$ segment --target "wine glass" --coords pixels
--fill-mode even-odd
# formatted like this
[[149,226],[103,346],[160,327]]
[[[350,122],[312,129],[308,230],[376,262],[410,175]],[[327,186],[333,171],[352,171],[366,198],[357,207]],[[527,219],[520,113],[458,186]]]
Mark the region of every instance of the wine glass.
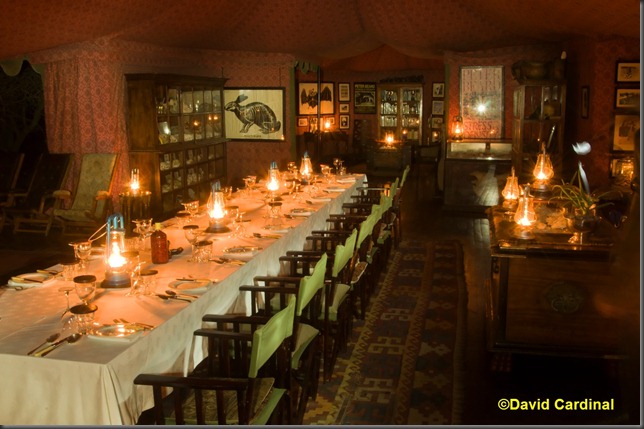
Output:
[[194,200],[187,203],[182,203],[186,211],[190,213],[191,218],[195,218],[198,213],[199,209],[199,202],[198,200]]
[[195,260],[194,257],[195,244],[199,238],[201,236],[205,233],[199,230],[199,227],[196,225],[185,225],[183,228],[184,235],[187,241],[190,243],[192,251],[191,252],[191,256],[189,260],[191,262]]
[[86,262],[91,254],[91,241],[75,241],[68,244],[73,247],[75,256],[79,261],[79,270],[85,270],[86,268],[87,262]]
[[70,292],[74,290],[74,287],[70,286],[63,286],[58,289],[58,292],[63,292],[66,298],[66,308],[64,312],[62,313],[61,318],[70,310],[69,295]]
[[74,278],[74,284],[76,293],[78,297],[83,303],[84,305],[88,305],[90,300],[93,296],[96,289],[96,277],[93,275],[82,275]]
[[132,220],[136,226],[134,230],[139,236],[139,250],[146,250],[147,246],[147,238],[152,234],[153,230],[152,221],[153,221],[152,217],[147,219],[138,219]]
[[333,158],[333,164],[335,168],[335,174],[338,175],[339,173],[339,168],[342,162],[343,161],[339,158]]

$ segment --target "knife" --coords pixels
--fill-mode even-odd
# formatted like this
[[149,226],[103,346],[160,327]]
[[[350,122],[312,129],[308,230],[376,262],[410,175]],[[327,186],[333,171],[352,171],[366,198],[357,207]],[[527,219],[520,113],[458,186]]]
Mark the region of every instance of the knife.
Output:
[[61,344],[67,341],[73,334],[58,340],[52,343],[46,347],[35,353],[31,356],[41,357],[47,354],[57,347]]
[[28,282],[43,283],[43,281],[41,280],[33,279],[25,277],[20,277],[14,276],[16,277],[11,277],[11,281],[12,280],[15,282]]

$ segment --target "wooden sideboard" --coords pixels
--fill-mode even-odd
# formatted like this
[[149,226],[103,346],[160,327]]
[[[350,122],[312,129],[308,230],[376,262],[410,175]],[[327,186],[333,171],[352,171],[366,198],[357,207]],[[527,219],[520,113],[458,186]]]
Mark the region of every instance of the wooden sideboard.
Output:
[[486,323],[488,350],[495,352],[525,353],[588,357],[619,357],[619,320],[607,310],[610,306],[607,300],[614,289],[616,280],[611,275],[609,256],[613,241],[609,226],[596,232],[587,245],[569,244],[570,231],[537,230],[528,237],[522,232],[502,206],[495,206],[488,209],[490,229],[491,263],[491,276],[486,293]]

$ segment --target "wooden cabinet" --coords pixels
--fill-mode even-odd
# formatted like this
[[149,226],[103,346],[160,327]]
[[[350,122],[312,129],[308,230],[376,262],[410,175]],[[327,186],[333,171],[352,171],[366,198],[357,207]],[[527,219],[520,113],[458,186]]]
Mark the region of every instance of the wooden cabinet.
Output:
[[[490,226],[491,264],[491,277],[486,298],[486,311],[488,347],[490,351],[593,357],[617,357],[619,346],[619,321],[615,312],[607,311],[611,306],[609,299],[615,288],[615,279],[611,273],[609,256],[612,240],[610,232],[598,231],[587,245],[570,244],[568,240],[572,233],[564,229],[556,231],[545,229],[542,233],[535,229],[531,237],[524,236],[502,206],[496,206],[488,210]],[[544,206],[538,212],[551,217],[553,212],[542,211]]]
[[127,125],[130,167],[139,169],[142,189],[152,191],[151,210],[155,221],[171,217],[182,207],[181,203],[198,199],[202,204],[207,200],[212,182],[216,180],[226,181],[226,141],[224,133],[223,88],[226,79],[173,75],[149,74],[127,74],[126,78],[127,86]]
[[422,103],[423,95],[422,86],[417,84],[393,84],[389,85],[378,85],[378,133],[377,140],[384,141],[387,135],[392,134],[394,140],[417,144],[422,142]]
[[532,172],[541,148],[541,144],[545,143],[547,151],[551,158],[556,174],[561,174],[563,154],[566,96],[566,86],[564,81],[554,81],[548,82],[540,81],[536,83],[526,83],[518,86],[514,91],[512,163],[521,182],[532,181]]

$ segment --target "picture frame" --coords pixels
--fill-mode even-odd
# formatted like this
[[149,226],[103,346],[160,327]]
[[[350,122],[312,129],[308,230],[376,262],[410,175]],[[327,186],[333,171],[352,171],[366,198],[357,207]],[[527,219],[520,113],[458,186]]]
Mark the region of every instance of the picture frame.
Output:
[[341,102],[348,102],[351,100],[350,93],[350,84],[348,83],[339,83],[338,86],[338,101]]
[[308,117],[304,116],[305,117],[299,117],[298,119],[297,126],[300,127],[308,127],[309,125],[309,121]]
[[582,86],[581,91],[580,108],[580,112],[581,118],[587,119],[589,116],[589,110],[590,90],[589,86]]
[[323,119],[326,124],[328,122],[331,126],[335,125],[335,117],[331,116],[327,117],[326,117]]
[[[251,87],[247,88],[224,88],[224,94],[225,116],[224,120],[226,133],[226,137],[231,140],[262,141],[282,141],[284,133],[284,110],[285,88],[270,88]],[[245,109],[254,102],[254,109],[260,109],[261,115],[256,115],[244,116]]]
[[446,85],[442,82],[434,82],[432,85],[432,94],[433,98],[443,98],[444,96],[444,87]]
[[349,113],[350,109],[350,104],[346,103],[342,103],[340,104],[339,105],[339,112],[340,114],[345,113]]
[[[504,134],[504,122],[505,118],[504,111],[504,66],[460,66],[460,82],[459,95],[461,114],[463,121],[464,134],[469,138],[501,138]],[[482,110],[480,106],[486,106]]]
[[640,118],[638,114],[616,114],[614,121],[613,138],[611,151],[616,152],[629,152],[634,151],[636,142],[636,136],[640,126]]
[[350,115],[345,115],[341,114],[340,116],[339,114],[339,129],[344,130],[349,129],[350,127]]
[[[318,115],[318,83],[300,82],[298,85],[298,115]],[[329,115],[334,114],[335,99],[334,98],[334,84],[330,82],[326,82],[324,83],[320,83],[320,106],[319,113],[322,115]]]
[[633,109],[631,110],[639,109],[640,103],[640,88],[616,88],[615,99],[615,107],[619,109]]
[[376,114],[376,82],[356,82],[354,85],[354,114]]
[[635,61],[630,61],[628,62],[617,62],[616,67],[616,82],[621,83],[640,83],[640,63]]
[[444,122],[444,118],[442,117],[432,117],[431,120],[431,128],[436,129],[442,129]]
[[443,115],[444,113],[444,101],[442,100],[433,100],[432,103],[432,115]]
[[318,120],[317,116],[312,116],[310,117],[309,118],[309,132],[316,132],[318,129]]

